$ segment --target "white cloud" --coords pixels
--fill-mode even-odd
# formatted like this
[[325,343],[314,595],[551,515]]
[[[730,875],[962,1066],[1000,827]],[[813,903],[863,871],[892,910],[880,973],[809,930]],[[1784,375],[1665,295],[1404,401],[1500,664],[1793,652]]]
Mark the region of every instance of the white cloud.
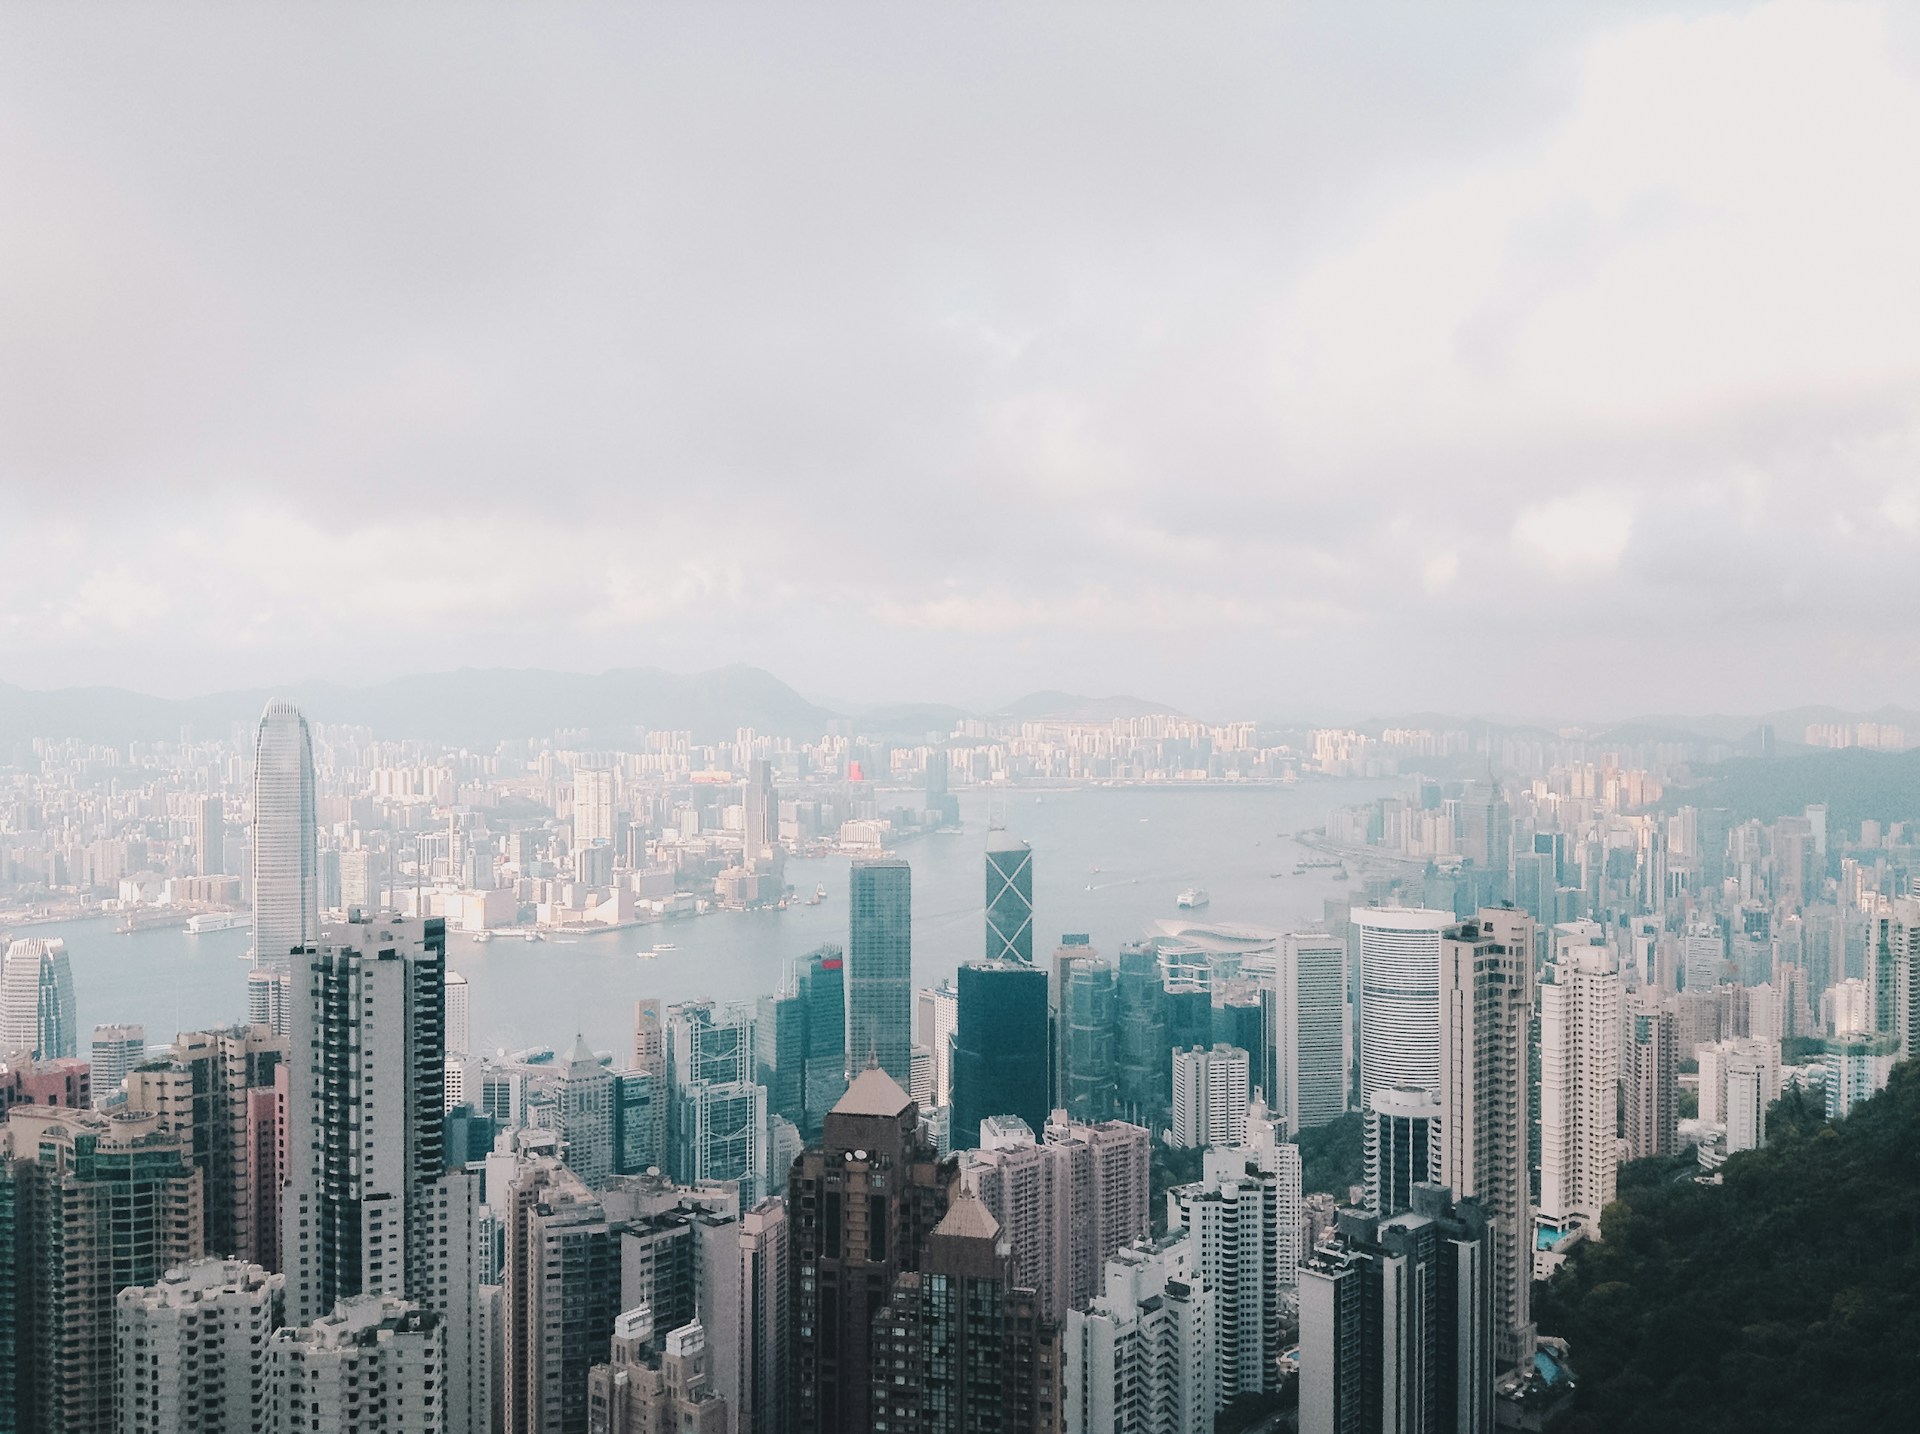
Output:
[[1513,551],[1522,562],[1547,574],[1568,579],[1590,580],[1610,574],[1619,566],[1631,540],[1635,506],[1628,494],[1587,490],[1527,507],[1515,514],[1510,535]]

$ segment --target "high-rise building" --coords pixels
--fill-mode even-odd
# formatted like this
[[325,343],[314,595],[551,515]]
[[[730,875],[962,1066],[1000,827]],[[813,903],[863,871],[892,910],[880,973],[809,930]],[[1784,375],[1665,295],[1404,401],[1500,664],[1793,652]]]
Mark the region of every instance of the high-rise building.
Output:
[[712,1350],[703,1327],[697,1320],[670,1330],[657,1342],[652,1311],[639,1307],[615,1318],[609,1362],[595,1365],[589,1372],[587,1434],[736,1434],[751,1427],[742,1423],[729,1428],[729,1403],[711,1387]]
[[365,847],[344,849],[340,854],[341,886],[341,904],[343,914],[357,909],[365,913],[382,906],[383,873],[373,850]]
[[804,958],[798,977],[800,991],[807,1012],[805,1064],[805,1108],[808,1120],[799,1127],[808,1137],[817,1134],[825,1113],[845,1090],[848,1084],[844,955],[840,946],[822,945]]
[[958,1170],[919,1133],[919,1111],[901,1085],[882,1068],[871,1066],[859,1073],[825,1119],[822,1143],[805,1151],[795,1164],[789,1186],[793,1258],[791,1368],[794,1434],[828,1434],[872,1428],[873,1318],[903,1271],[919,1268],[928,1236],[946,1213]]
[[981,1122],[989,1116],[1015,1115],[1036,1129],[1045,1124],[1048,1109],[1048,1054],[1047,975],[1045,970],[1013,960],[965,964],[958,971],[958,1020],[953,1042],[951,1148],[964,1149],[978,1145]]
[[448,970],[445,979],[445,1002],[446,1012],[445,1049],[449,1057],[475,1054],[472,1044],[470,1004],[470,988],[466,977],[457,971]]
[[872,1057],[904,1089],[911,1080],[911,867],[901,860],[856,860],[851,866],[849,940],[844,974],[846,1009],[846,1051],[850,1077]]
[[1830,1119],[1843,1119],[1860,1103],[1886,1088],[1896,1056],[1895,1044],[1886,1038],[1850,1037],[1829,1042],[1825,1058],[1826,1115]]
[[963,1183],[977,1194],[1001,1226],[1019,1282],[1038,1291],[1042,1312],[1057,1320],[1098,1291],[1103,1264],[1110,1254],[1150,1233],[1150,1137],[1145,1129],[1115,1121],[1094,1125],[1059,1120],[1057,1111],[1040,1143],[1023,1121],[990,1119],[983,1128],[981,1148],[966,1155],[960,1171]]
[[616,1174],[639,1174],[663,1165],[666,1153],[655,1143],[658,1124],[657,1107],[666,1104],[666,1092],[650,1073],[632,1070],[612,1071],[613,1169]]
[[1439,1088],[1439,975],[1442,932],[1455,920],[1450,913],[1425,908],[1354,909],[1350,920],[1358,933],[1360,974],[1360,1102],[1364,1110],[1377,1090],[1393,1086]]
[[287,1060],[288,1040],[260,1026],[238,1026],[231,1029],[182,1033],[166,1055],[135,1064],[126,1074],[126,1110],[154,1114],[161,1130],[183,1138],[202,1177],[203,1249],[215,1258],[237,1258],[273,1269],[279,1265],[277,1201],[280,1182],[277,1130],[276,1075]]
[[1060,1101],[1072,1119],[1098,1123],[1113,1118],[1117,1102],[1117,1086],[1114,1070],[1114,970],[1096,957],[1088,954],[1065,963],[1060,1014]]
[[662,1004],[657,1000],[636,1001],[632,1070],[650,1077],[652,1090],[651,1109],[653,1128],[646,1140],[654,1154],[649,1163],[665,1168],[668,1162],[668,1130],[671,1093],[667,1077],[667,1033]]
[[1540,1020],[1540,1191],[1537,1216],[1544,1227],[1564,1233],[1579,1226],[1598,1239],[1601,1212],[1615,1197],[1618,1164],[1617,1109],[1620,1069],[1622,983],[1617,961],[1597,922],[1576,922],[1555,927],[1551,959],[1542,972],[1538,993]]
[[1115,1065],[1117,1114],[1124,1119],[1154,1130],[1165,1128],[1170,1111],[1172,1043],[1168,1034],[1166,993],[1154,948],[1146,943],[1126,943],[1120,948],[1115,979]]
[[280,1227],[289,1319],[297,1323],[318,1321],[343,1300],[360,1294],[403,1297],[443,1323],[445,1420],[448,1429],[468,1428],[482,1328],[472,1306],[478,1282],[474,1230],[478,1215],[478,1176],[464,1169],[446,1170],[444,1154],[445,929],[443,920],[364,917],[325,928],[294,965],[287,1071],[285,1165]]
[[1726,941],[1721,929],[1710,919],[1703,918],[1688,925],[1684,939],[1683,989],[1692,993],[1711,991],[1718,982],[1726,959]]
[[146,1042],[144,1025],[96,1025],[93,1029],[91,1044],[91,1086],[94,1104],[104,1106],[117,1098],[128,1071],[145,1058]]
[[756,1006],[754,1070],[757,1082],[767,1089],[768,1111],[803,1128],[808,1124],[805,1101],[807,1010],[796,975],[776,991],[760,996]]
[[1191,1268],[1192,1241],[1184,1230],[1154,1242],[1139,1241],[1115,1253],[1105,1264],[1103,1289],[1083,1308],[1066,1313],[1062,1344],[1063,1392],[1061,1429],[1071,1434],[1212,1434],[1217,1406],[1216,1291]]
[[1464,1431],[1468,1434],[1492,1434],[1494,1369],[1488,1219],[1471,1200],[1452,1204],[1444,1187],[1428,1184],[1415,1189],[1413,1209],[1387,1219],[1342,1210],[1337,1234],[1308,1258],[1299,1271],[1300,1367],[1300,1428],[1304,1434],[1373,1434],[1377,1431]]
[[1015,840],[1002,828],[989,831],[985,863],[986,961],[1015,961],[1029,966],[1033,965],[1033,874],[1032,851],[1027,843]]
[[124,1288],[116,1300],[116,1430],[121,1434],[253,1434],[260,1426],[259,1403],[266,1398],[268,1344],[273,1332],[284,1323],[284,1277],[247,1262],[206,1258],[169,1269],[156,1284]]
[[195,873],[202,876],[220,875],[225,871],[224,836],[224,811],[222,799],[216,795],[198,797],[193,804],[194,822],[193,836]]
[[1250,1094],[1250,1057],[1245,1050],[1223,1045],[1173,1051],[1171,1058],[1172,1118],[1170,1143],[1176,1147],[1237,1146],[1245,1144]]
[[113,1430],[118,1367],[114,1338],[116,1298],[127,1287],[152,1284],[168,1269],[202,1256],[201,1178],[181,1137],[161,1131],[154,1116],[20,1105],[0,1127],[0,1169],[11,1165],[17,1249],[32,1260],[32,1277],[17,1284],[12,1357],[0,1380],[19,1374],[14,1394],[17,1427],[31,1434]]
[[751,871],[765,870],[773,865],[774,853],[779,844],[779,809],[770,760],[755,757],[749,761],[743,796],[744,821],[742,866]]
[[1632,1159],[1671,1155],[1677,1152],[1678,1091],[1675,1016],[1657,990],[1641,990],[1634,999],[1627,1017],[1628,1034],[1623,1069],[1627,1155]]
[[785,1201],[772,1197],[743,1212],[736,1226],[734,1258],[715,1274],[731,1285],[728,1303],[736,1316],[729,1341],[719,1354],[726,1367],[720,1372],[718,1385],[734,1407],[734,1434],[783,1434],[787,1427],[791,1325],[792,1265],[791,1228]]
[[64,939],[26,938],[10,942],[0,972],[0,1057],[20,1053],[38,1061],[77,1057],[78,1051],[77,1008],[75,1001],[71,966]]
[[1057,1428],[1060,1399],[1060,1332],[1058,1323],[1040,1313],[1033,1290],[1018,1286],[995,1219],[971,1192],[961,1189],[929,1236],[920,1266],[895,1276],[887,1304],[874,1315],[871,1384],[872,1429],[882,1434],[1027,1434]]
[[567,1166],[591,1189],[601,1189],[615,1172],[614,1076],[578,1034],[555,1089],[555,1111]]
[[1348,953],[1345,939],[1331,934],[1304,932],[1287,934],[1279,946],[1273,975],[1261,984],[1268,1059],[1260,1080],[1269,1105],[1291,1134],[1328,1124],[1347,1110],[1351,1060],[1348,1045],[1350,1026],[1347,996]]
[[1364,1145],[1369,1212],[1385,1218],[1411,1208],[1414,1186],[1432,1182],[1440,1165],[1442,1103],[1438,1091],[1413,1087],[1392,1087],[1374,1092],[1366,1118]]
[[268,1341],[260,1427],[264,1434],[300,1434],[310,1430],[354,1432],[382,1429],[412,1434],[435,1434],[461,1427],[452,1419],[448,1322],[434,1312],[390,1294],[343,1298],[329,1313],[307,1324],[278,1329]]
[[667,1079],[670,1092],[668,1172],[682,1185],[724,1180],[737,1181],[742,1206],[756,1203],[765,1189],[768,1115],[766,1090],[754,1078],[754,1018],[746,1005],[691,1001],[668,1008]]
[[286,1036],[290,1028],[289,1005],[292,993],[290,966],[263,965],[248,971],[246,979],[247,1023],[264,1027],[276,1035]]
[[958,1024],[958,993],[950,980],[937,987],[922,988],[916,995],[917,1021],[915,1032],[917,1043],[928,1048],[932,1059],[932,1106],[939,1107],[950,1105],[952,1097],[952,1043]]
[[590,1368],[606,1361],[619,1303],[618,1241],[598,1200],[572,1172],[552,1158],[537,1157],[521,1162],[506,1196],[503,1308],[503,1404],[505,1434],[587,1434]]
[[1532,1360],[1536,1336],[1531,1314],[1532,1234],[1529,1145],[1530,1097],[1529,1053],[1534,1004],[1535,928],[1528,914],[1510,909],[1490,909],[1446,931],[1441,950],[1440,999],[1440,1179],[1460,1200],[1474,1200],[1489,1220],[1496,1356],[1504,1366]]
[[597,843],[611,843],[614,836],[614,774],[610,768],[579,767],[573,772],[572,838],[575,850],[589,847]]
[[293,950],[312,944],[319,932],[319,875],[315,776],[311,739],[306,720],[297,708],[285,702],[270,702],[258,727],[255,756],[251,862],[256,960],[286,966]]

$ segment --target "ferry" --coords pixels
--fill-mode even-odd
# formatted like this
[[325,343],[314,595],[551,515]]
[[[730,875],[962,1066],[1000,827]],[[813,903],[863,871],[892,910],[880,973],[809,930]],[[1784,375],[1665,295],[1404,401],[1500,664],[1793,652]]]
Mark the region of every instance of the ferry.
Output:
[[676,951],[678,949],[676,944],[672,943],[658,943],[651,948],[652,954],[657,955],[664,953]]
[[189,917],[185,929],[188,935],[197,935],[209,932],[239,928],[248,924],[247,916],[239,913],[204,913]]
[[1208,892],[1204,888],[1194,887],[1180,892],[1176,899],[1176,906],[1181,909],[1201,909],[1209,905],[1210,899]]

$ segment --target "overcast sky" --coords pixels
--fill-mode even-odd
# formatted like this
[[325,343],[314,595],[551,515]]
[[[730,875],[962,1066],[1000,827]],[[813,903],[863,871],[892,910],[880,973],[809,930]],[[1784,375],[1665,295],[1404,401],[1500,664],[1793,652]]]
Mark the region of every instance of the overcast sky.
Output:
[[1786,3],[1755,5],[818,6],[129,8],[16,3],[0,11],[0,679],[34,687],[100,682],[171,694],[313,678],[359,681],[458,666],[765,666],[821,699],[989,702],[1040,686],[1146,695],[1219,715],[1442,708],[1578,715],[1920,699],[1920,7]]

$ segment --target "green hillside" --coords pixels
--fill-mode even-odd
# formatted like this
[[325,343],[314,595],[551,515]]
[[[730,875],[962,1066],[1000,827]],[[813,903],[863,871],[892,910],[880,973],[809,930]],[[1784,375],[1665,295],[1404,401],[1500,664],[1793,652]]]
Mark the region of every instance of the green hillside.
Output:
[[1571,1429],[1581,1434],[1632,1434],[1636,1431],[1791,1431],[1795,1434],[1911,1428],[1920,1417],[1920,1063],[1897,1068],[1889,1089],[1842,1122],[1827,1123],[1809,1097],[1784,1098],[1770,1115],[1768,1147],[1730,1158],[1720,1187],[1696,1184],[1676,1162],[1640,1162],[1624,1170],[1620,1197],[1603,1218],[1604,1242],[1583,1248],[1542,1295],[1536,1311],[1542,1330],[1568,1338],[1581,1382]]

